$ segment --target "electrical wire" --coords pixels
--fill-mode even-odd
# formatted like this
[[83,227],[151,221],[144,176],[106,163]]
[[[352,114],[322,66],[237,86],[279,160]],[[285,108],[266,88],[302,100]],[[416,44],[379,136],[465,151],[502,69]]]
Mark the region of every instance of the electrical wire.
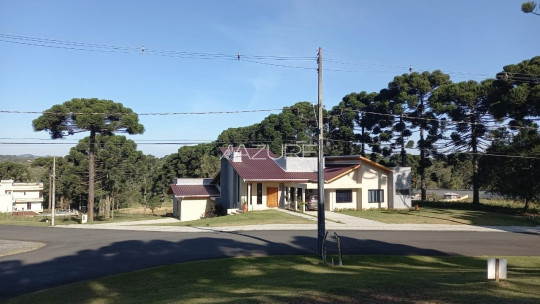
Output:
[[[108,53],[127,53],[176,58],[191,59],[214,59],[243,61],[256,64],[286,68],[290,68],[308,70],[317,70],[316,67],[280,64],[267,62],[263,61],[316,61],[316,56],[287,56],[265,55],[256,55],[242,54],[239,52],[235,54],[200,52],[194,52],[171,50],[164,50],[148,48],[143,45],[140,47],[130,47],[72,41],[33,37],[0,33],[0,42],[40,47],[81,51],[101,52]],[[355,73],[376,72],[389,73],[393,71],[407,71],[413,67],[394,65],[369,63],[355,62],[350,62],[332,58],[325,58],[325,63],[352,66],[359,66],[377,70],[367,70],[363,69],[359,70],[349,69],[323,68],[323,71],[336,72]],[[507,73],[509,80],[516,80],[524,82],[533,82],[538,83],[540,80],[540,75],[529,74]],[[492,76],[487,74],[457,71],[444,71],[445,73],[458,78],[472,77],[479,78],[479,77],[488,78]],[[420,70],[433,70],[435,69],[416,68]]]

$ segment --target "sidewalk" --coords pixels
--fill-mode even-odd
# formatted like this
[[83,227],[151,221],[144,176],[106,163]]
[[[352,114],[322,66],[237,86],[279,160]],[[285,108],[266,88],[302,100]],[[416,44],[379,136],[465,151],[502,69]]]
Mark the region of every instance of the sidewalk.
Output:
[[[56,226],[60,228],[83,229],[105,229],[162,232],[216,232],[278,230],[317,230],[317,211],[308,211],[301,213],[277,208],[276,210],[292,215],[312,220],[314,224],[278,224],[212,227],[167,226],[153,226],[155,225],[178,222],[178,220],[173,218],[166,218],[154,220],[96,224],[75,224],[63,226]],[[389,224],[328,211],[325,211],[325,228],[328,230],[375,230],[398,231],[462,231],[485,232],[516,232],[538,234],[540,235],[540,227],[506,226],[489,226],[455,225],[429,224]]]

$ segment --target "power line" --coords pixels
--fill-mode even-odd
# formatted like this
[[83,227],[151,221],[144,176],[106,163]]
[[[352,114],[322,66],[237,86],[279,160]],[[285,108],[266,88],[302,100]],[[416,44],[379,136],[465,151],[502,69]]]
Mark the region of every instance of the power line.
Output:
[[[104,44],[89,43],[63,40],[33,37],[0,33],[0,42],[40,47],[81,51],[128,54],[137,54],[175,58],[192,59],[215,59],[235,61],[243,61],[263,65],[285,68],[289,68],[309,70],[316,70],[316,67],[281,64],[266,62],[264,61],[316,61],[316,56],[292,56],[260,55],[215,53],[152,49],[143,45],[140,47],[129,47]],[[323,68],[324,71],[354,73],[377,72],[404,71],[409,71],[409,66],[355,62],[345,61],[337,59],[329,58],[325,60],[329,63],[351,66],[359,66],[363,67],[390,70],[388,71],[372,71],[348,69]],[[493,76],[488,74],[456,71],[443,71],[446,73],[459,78],[472,77],[479,77],[488,78]],[[538,81],[540,75],[526,74],[511,76],[509,80],[528,81]],[[435,69],[416,68],[422,70],[433,70]]]
[[159,116],[182,115],[206,115],[229,114],[254,113],[261,112],[269,112],[280,111],[284,109],[289,109],[293,107],[283,107],[285,108],[265,109],[243,110],[221,111],[214,111],[192,112],[158,112],[136,113],[110,113],[96,112],[92,113],[76,112],[64,113],[45,111],[30,111],[8,110],[0,110],[0,113],[9,114],[31,114],[64,115],[104,115],[127,116],[131,115],[146,116]]
[[183,51],[154,49],[143,46],[141,48],[135,47],[127,47],[111,45],[79,42],[63,40],[30,37],[26,36],[14,35],[0,33],[0,41],[8,43],[20,44],[33,46],[84,51],[130,53],[171,57],[207,59],[219,59],[236,60],[246,58],[260,60],[278,60],[282,61],[287,60],[301,61],[310,60],[316,60],[315,56],[286,56],[264,55],[234,54]]

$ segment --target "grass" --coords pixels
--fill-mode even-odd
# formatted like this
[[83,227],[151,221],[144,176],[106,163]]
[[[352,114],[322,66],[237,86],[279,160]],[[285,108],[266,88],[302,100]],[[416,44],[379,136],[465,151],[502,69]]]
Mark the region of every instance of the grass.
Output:
[[[106,219],[95,214],[94,223],[103,223],[118,222],[135,221],[148,220],[160,218],[164,216],[168,213],[172,213],[172,201],[169,200],[164,203],[162,207],[155,210],[155,215],[152,215],[150,209],[147,209],[145,214],[143,207],[129,208],[125,208],[114,211],[114,218]],[[38,216],[30,217],[14,216],[10,213],[0,213],[0,225],[36,226],[45,227],[52,225],[50,222],[51,216]],[[61,225],[76,224],[80,223],[80,217],[70,216],[55,216],[55,225]],[[50,210],[45,210],[45,212],[50,212]],[[49,223],[45,221],[49,219]]]
[[[473,205],[470,201],[450,202],[426,201],[413,202],[419,205],[419,210],[412,209],[408,210],[395,210],[377,209],[356,211],[350,210],[340,211],[344,214],[359,217],[390,224],[440,224],[463,225],[494,226],[533,226],[540,225],[540,215],[533,219],[523,215],[522,210],[524,204],[506,200],[484,200],[480,206]],[[532,205],[531,213],[537,212],[537,206]]]
[[418,211],[413,210],[376,210],[354,211],[342,211],[341,213],[348,215],[364,218],[384,223],[393,224],[439,224],[462,225],[495,226],[533,226],[540,225],[540,218],[530,219],[528,217],[503,214],[486,211],[464,210],[421,207]]
[[311,220],[292,215],[290,215],[280,211],[270,210],[264,210],[262,211],[250,211],[246,213],[241,213],[233,215],[221,216],[212,218],[208,218],[184,222],[158,224],[161,226],[183,226],[206,227],[233,226],[255,225],[276,224],[313,224],[317,223]]
[[[5,213],[0,215],[0,225],[8,225],[31,226],[41,226],[45,227],[51,225],[50,221],[51,217],[49,216],[38,216],[30,217],[14,216]],[[114,218],[107,220],[99,216],[94,217],[94,223],[124,222],[129,221],[149,220],[152,219],[161,218],[162,217],[149,214],[125,213],[115,212]],[[80,217],[72,216],[55,216],[55,225],[61,225],[76,224],[80,223]]]
[[497,283],[486,279],[486,257],[467,257],[445,256],[436,257],[416,256],[344,256],[344,267],[322,266],[318,258],[310,256],[276,256],[264,257],[234,258],[183,263],[160,267],[72,284],[11,299],[7,303],[17,304],[22,303],[439,303],[540,303],[540,257],[508,257],[508,279]]
[[[420,207],[431,207],[448,208],[464,210],[473,210],[488,211],[512,215],[520,215],[524,214],[523,207],[524,207],[524,203],[520,201],[497,199],[482,199],[480,205],[472,205],[472,198],[467,200],[454,202],[428,201],[421,201],[413,203],[415,204],[419,204]],[[531,203],[529,210],[525,213],[530,214],[535,214],[540,215],[540,207],[538,203]]]
[[[8,225],[27,226],[31,226],[46,227],[51,225],[50,221],[51,217],[49,216],[36,216],[32,217],[14,216],[9,213],[2,213],[0,216],[0,225]],[[75,218],[64,216],[55,216],[55,224],[58,225],[75,224],[79,222]]]

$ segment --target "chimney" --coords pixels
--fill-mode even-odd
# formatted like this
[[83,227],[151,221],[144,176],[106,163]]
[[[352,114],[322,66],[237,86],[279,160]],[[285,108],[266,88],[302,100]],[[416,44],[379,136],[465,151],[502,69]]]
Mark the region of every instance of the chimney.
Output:
[[233,162],[242,162],[242,153],[239,151],[233,151],[232,154],[232,158]]

